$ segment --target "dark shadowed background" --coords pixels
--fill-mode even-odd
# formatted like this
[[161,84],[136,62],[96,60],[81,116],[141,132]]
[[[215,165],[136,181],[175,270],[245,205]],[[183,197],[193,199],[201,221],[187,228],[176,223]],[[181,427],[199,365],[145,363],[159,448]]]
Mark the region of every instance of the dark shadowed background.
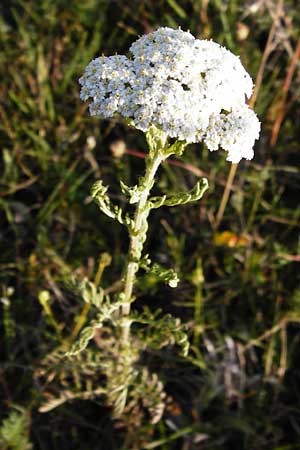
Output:
[[[1,449],[80,450],[150,449],[211,450],[300,450],[300,277],[299,190],[300,120],[299,107],[300,85],[300,10],[298,1],[178,0],[111,1],[102,0],[12,0],[2,2],[0,24],[0,135],[1,155],[0,202],[0,271],[1,345],[3,357],[0,370],[1,419],[0,438]],[[79,367],[68,372],[65,367],[57,366],[59,345],[74,332],[74,323],[86,318],[83,303],[70,289],[70,276],[94,278],[105,252],[113,259],[102,275],[103,286],[108,287],[120,276],[127,250],[128,239],[124,230],[99,212],[90,197],[90,186],[100,177],[109,185],[112,198],[122,203],[118,182],[120,177],[132,185],[142,173],[146,144],[142,135],[118,121],[104,121],[88,116],[87,105],[80,102],[78,80],[88,62],[95,56],[127,52],[130,44],[139,36],[160,26],[188,29],[198,38],[213,39],[237,54],[257,84],[251,103],[262,122],[261,137],[255,148],[255,160],[240,163],[235,175],[223,152],[210,153],[203,145],[191,145],[180,160],[164,165],[160,172],[157,193],[190,189],[200,176],[207,176],[211,188],[199,204],[160,210],[152,214],[147,248],[154,260],[175,268],[180,274],[181,282],[175,291],[148,277],[143,278],[138,288],[141,304],[172,313],[186,323],[191,344],[191,364],[184,363],[172,349],[145,356],[147,366],[162,378],[167,393],[165,414],[155,426],[140,410],[133,419],[113,420],[101,397],[83,400],[80,393],[89,391],[94,375]],[[70,394],[56,409],[50,401],[61,396],[61,392]]]

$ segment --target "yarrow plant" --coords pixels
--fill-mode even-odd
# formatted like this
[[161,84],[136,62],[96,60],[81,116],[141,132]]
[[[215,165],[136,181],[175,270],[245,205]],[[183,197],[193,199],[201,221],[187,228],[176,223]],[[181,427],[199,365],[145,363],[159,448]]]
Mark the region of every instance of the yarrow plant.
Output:
[[[178,275],[171,269],[165,269],[151,262],[148,255],[143,255],[143,247],[147,234],[149,213],[153,209],[165,206],[173,206],[200,200],[209,185],[206,179],[201,179],[191,191],[154,197],[150,195],[159,165],[171,155],[181,156],[188,144],[203,142],[212,152],[221,148],[227,151],[227,160],[237,164],[242,158],[252,159],[254,140],[259,138],[260,124],[256,114],[246,105],[246,99],[251,96],[253,85],[252,80],[242,65],[239,58],[223,47],[211,41],[195,39],[189,32],[167,28],[161,28],[151,33],[143,36],[130,46],[130,57],[119,55],[108,57],[103,56],[91,61],[79,81],[81,85],[81,100],[89,101],[90,114],[104,118],[121,117],[131,126],[145,133],[149,147],[145,174],[136,186],[130,187],[121,181],[122,192],[128,197],[128,203],[137,205],[133,218],[118,206],[112,204],[107,194],[107,188],[100,180],[93,185],[92,194],[100,209],[111,218],[126,226],[130,237],[130,246],[119,293],[112,300],[105,296],[102,289],[85,280],[81,286],[84,300],[94,305],[97,310],[96,317],[82,332],[79,339],[69,352],[70,356],[78,354],[85,349],[97,330],[109,321],[119,333],[117,358],[114,363],[105,363],[108,386],[107,394],[114,405],[116,414],[120,414],[124,409],[130,396],[130,387],[138,377],[146,385],[151,385],[148,372],[139,372],[136,365],[140,351],[151,345],[157,348],[174,343],[180,346],[184,355],[188,353],[188,340],[180,321],[168,315],[163,317],[149,311],[139,314],[130,309],[135,300],[134,291],[138,270],[142,269],[151,272],[171,287],[177,287]],[[153,421],[158,420],[159,401],[162,397],[161,382],[156,382],[156,400],[147,407],[152,411]],[[138,331],[132,331],[131,326],[135,321],[155,330],[153,340],[147,332],[147,339],[141,338]]]
[[260,125],[255,113],[245,104],[245,98],[251,96],[253,85],[252,80],[242,65],[239,58],[215,42],[195,39],[189,32],[167,28],[161,28],[156,31],[140,38],[130,46],[131,59],[121,55],[97,58],[88,65],[83,76],[79,81],[82,86],[81,93],[81,100],[91,99],[90,113],[104,118],[110,118],[117,114],[129,120],[131,125],[144,132],[154,126],[161,130],[166,138],[174,138],[185,143],[205,142],[210,150],[216,150],[220,147],[228,152],[228,160],[235,163],[239,162],[242,158],[253,159],[253,142],[259,137]]

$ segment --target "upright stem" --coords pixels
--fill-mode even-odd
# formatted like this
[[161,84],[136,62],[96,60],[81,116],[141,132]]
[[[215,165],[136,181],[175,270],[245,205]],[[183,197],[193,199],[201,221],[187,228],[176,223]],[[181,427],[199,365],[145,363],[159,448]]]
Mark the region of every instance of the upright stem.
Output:
[[126,316],[130,315],[130,308],[135,280],[135,275],[139,268],[140,260],[142,255],[143,245],[146,239],[148,224],[147,220],[149,215],[150,209],[147,205],[147,202],[151,188],[152,188],[155,175],[161,162],[165,159],[158,151],[156,154],[147,158],[146,163],[146,172],[140,183],[140,197],[136,208],[132,230],[130,233],[130,243],[128,255],[128,261],[125,276],[125,284],[123,294],[123,301],[121,310],[123,319],[122,322],[122,337],[124,341],[128,340],[130,325],[130,321],[126,320]]

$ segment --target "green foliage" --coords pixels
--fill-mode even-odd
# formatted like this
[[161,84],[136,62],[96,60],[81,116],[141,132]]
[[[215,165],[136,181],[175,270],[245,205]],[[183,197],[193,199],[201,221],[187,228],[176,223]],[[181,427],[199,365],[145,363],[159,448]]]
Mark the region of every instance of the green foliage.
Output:
[[189,342],[185,327],[181,322],[179,318],[176,318],[169,314],[161,316],[161,310],[159,309],[154,312],[150,312],[149,308],[145,308],[142,314],[138,314],[132,313],[132,321],[140,324],[147,325],[143,330],[139,332],[139,337],[141,342],[146,350],[148,346],[154,349],[160,349],[166,346],[177,344],[180,348],[183,356],[187,356],[189,349]]
[[28,433],[28,427],[29,423],[28,418],[25,411],[21,412],[12,410],[7,418],[3,420],[0,429],[0,442],[2,450],[29,450],[33,448],[29,440]]
[[91,191],[91,195],[98,205],[101,211],[109,217],[116,220],[122,224],[126,224],[127,226],[131,226],[132,222],[128,215],[125,215],[125,218],[123,218],[123,212],[121,208],[117,206],[112,206],[109,197],[106,193],[108,187],[104,186],[102,180],[98,180],[93,186]]
[[150,260],[148,255],[145,255],[142,259],[140,263],[140,267],[145,270],[147,274],[152,275],[157,279],[163,282],[168,284],[170,287],[174,287],[175,288],[180,280],[179,279],[177,273],[172,269],[166,269],[159,265],[160,264],[155,263],[151,265],[151,260]]
[[168,143],[167,135],[161,130],[154,126],[152,126],[146,133],[146,140],[148,145],[150,158],[152,157],[158,152],[165,158],[174,154],[178,156],[182,156],[183,152],[187,145],[186,141],[176,141],[172,144]]
[[132,187],[127,186],[121,179],[120,184],[122,193],[128,197],[129,198],[129,202],[130,204],[134,204],[138,202],[140,198],[141,194],[141,187],[140,187],[137,185],[136,185]]
[[167,142],[167,136],[163,131],[159,129],[154,126],[152,126],[145,134],[149,150],[149,154],[151,158],[152,157],[159,152],[163,153],[166,147],[168,147]]
[[94,322],[89,326],[85,327],[81,332],[79,338],[72,347],[70,351],[66,353],[66,356],[71,356],[76,355],[86,349],[87,346],[89,342],[90,341],[94,338],[96,331],[96,329],[101,327],[102,323],[101,322],[97,323],[96,321],[92,321]]
[[208,181],[205,179],[200,180],[193,189],[186,193],[182,192],[171,195],[166,195],[159,197],[151,197],[149,200],[149,204],[150,208],[158,208],[162,206],[174,206],[183,205],[192,202],[200,200],[208,188]]
[[105,389],[99,385],[99,379],[93,375],[100,370],[101,364],[100,354],[87,349],[85,352],[79,353],[74,357],[70,357],[66,359],[64,347],[59,347],[50,353],[40,362],[38,370],[35,373],[35,380],[40,383],[47,385],[49,379],[55,380],[47,390],[39,404],[39,412],[44,413],[51,411],[62,405],[66,402],[70,402],[79,399],[92,400],[105,394]]
[[95,306],[98,308],[100,308],[102,304],[104,296],[104,292],[102,288],[97,286],[86,278],[84,278],[79,285],[79,291],[82,295],[83,300],[87,303]]
[[79,290],[82,294],[83,300],[87,303],[95,306],[98,312],[95,315],[95,319],[91,320],[88,326],[82,329],[79,337],[66,354],[66,356],[74,356],[86,349],[87,345],[94,337],[97,329],[102,328],[105,321],[115,322],[114,318],[114,314],[120,307],[122,303],[122,299],[120,295],[117,300],[112,303],[108,295],[104,296],[104,292],[102,288],[97,288],[94,283],[93,283],[85,279],[79,284]]

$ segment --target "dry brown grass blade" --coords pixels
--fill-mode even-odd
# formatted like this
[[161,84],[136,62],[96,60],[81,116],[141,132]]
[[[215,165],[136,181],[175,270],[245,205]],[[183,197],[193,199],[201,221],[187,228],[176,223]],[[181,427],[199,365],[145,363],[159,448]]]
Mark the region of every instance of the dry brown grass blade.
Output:
[[295,71],[297,62],[300,56],[300,39],[299,37],[295,51],[292,58],[291,63],[287,72],[287,74],[283,84],[282,91],[282,96],[279,109],[278,114],[273,127],[272,132],[270,143],[271,148],[275,146],[277,142],[278,137],[281,125],[284,119],[286,112],[286,102],[288,91],[289,91],[293,75]]
[[216,220],[214,226],[215,230],[217,230],[222,220],[226,206],[228,202],[229,196],[232,189],[233,183],[235,176],[237,170],[238,164],[232,164],[230,168],[230,171],[227,180],[226,184],[221,201],[216,217]]
[[36,176],[28,180],[26,180],[20,183],[13,186],[9,189],[7,191],[3,192],[0,193],[0,197],[4,197],[15,193],[20,190],[24,189],[30,186],[35,183],[38,179],[38,177]]
[[282,13],[283,0],[279,0],[277,8],[277,13],[273,20],[272,26],[270,30],[264,51],[256,77],[254,90],[248,105],[253,108],[256,102],[258,94],[260,90],[265,69],[266,64],[270,54],[273,49],[273,42],[275,35],[278,21]]
[[[253,108],[257,99],[258,94],[260,89],[267,60],[273,48],[272,44],[274,39],[279,18],[282,14],[283,0],[279,0],[277,6],[276,15],[273,21],[268,37],[257,75],[255,83],[255,87],[251,98],[249,102],[249,107]],[[232,164],[230,170],[219,208],[217,212],[215,224],[214,225],[214,229],[217,230],[221,222],[229,199],[230,193],[232,189],[235,176],[237,170],[238,164]]]

